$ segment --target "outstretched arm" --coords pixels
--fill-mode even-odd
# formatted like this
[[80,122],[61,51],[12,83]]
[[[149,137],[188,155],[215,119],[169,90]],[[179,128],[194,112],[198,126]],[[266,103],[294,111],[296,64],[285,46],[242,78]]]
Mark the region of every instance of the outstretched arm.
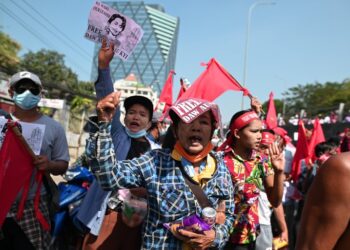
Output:
[[[114,54],[114,44],[112,43],[108,46],[107,42],[105,38],[103,38],[101,47],[98,54],[98,78],[95,84],[96,96],[99,101],[108,95],[114,92],[114,88],[111,76],[110,69],[109,65],[113,58]],[[120,120],[120,109],[118,106],[115,110],[116,114],[112,120],[112,124],[111,133],[114,141],[118,133],[123,130],[123,126]]]
[[110,70],[109,66],[112,59],[113,59],[114,53],[114,46],[112,42],[108,48],[107,43],[107,41],[103,37],[102,41],[102,45],[99,51],[98,56],[98,78],[96,82],[95,83],[95,87],[97,99],[99,100],[103,98],[114,91],[112,80],[110,74]]
[[[331,158],[322,166],[316,176],[313,183],[310,188],[307,196],[303,211],[300,229],[298,236],[296,249],[306,250],[317,249],[321,250],[334,249],[336,245],[342,244],[342,242],[348,240],[347,244],[349,244],[349,239],[350,203],[350,153],[344,153]],[[345,237],[346,233],[349,236]]]

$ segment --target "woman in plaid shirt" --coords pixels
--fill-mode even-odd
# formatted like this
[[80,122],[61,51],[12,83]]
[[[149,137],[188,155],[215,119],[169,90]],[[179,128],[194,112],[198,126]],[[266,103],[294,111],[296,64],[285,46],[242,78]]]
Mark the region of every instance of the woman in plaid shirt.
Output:
[[[148,211],[143,229],[143,238],[142,249],[182,249],[185,245],[193,249],[223,248],[229,236],[234,219],[233,185],[229,172],[223,162],[222,153],[212,152],[211,138],[215,129],[220,121],[218,106],[207,101],[196,99],[187,99],[171,107],[169,114],[173,122],[176,141],[174,149],[162,149],[150,151],[139,158],[123,161],[116,161],[110,134],[110,122],[119,103],[120,93],[114,92],[97,103],[97,110],[99,121],[99,131],[89,137],[87,144],[87,153],[93,171],[103,188],[110,190],[121,188],[144,187],[148,194]],[[217,224],[210,230],[201,235],[185,230],[169,230],[164,227],[164,223],[175,223],[192,214],[201,214],[202,209],[194,194],[186,183],[184,178],[191,178],[191,181],[201,186],[212,207],[217,209],[219,204],[225,204],[225,208],[217,212],[225,214],[225,219],[221,224]]]

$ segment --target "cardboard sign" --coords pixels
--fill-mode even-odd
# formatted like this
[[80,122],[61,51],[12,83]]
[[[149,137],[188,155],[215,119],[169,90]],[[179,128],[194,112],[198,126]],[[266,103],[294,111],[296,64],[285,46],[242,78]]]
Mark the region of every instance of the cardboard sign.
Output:
[[103,37],[107,39],[107,44],[113,43],[115,44],[114,51],[116,55],[124,61],[128,59],[128,58],[135,48],[140,41],[144,33],[142,29],[136,22],[107,5],[104,4],[98,1],[96,1],[90,12],[88,20],[88,28],[85,34],[85,38],[86,38],[97,43],[101,43]]

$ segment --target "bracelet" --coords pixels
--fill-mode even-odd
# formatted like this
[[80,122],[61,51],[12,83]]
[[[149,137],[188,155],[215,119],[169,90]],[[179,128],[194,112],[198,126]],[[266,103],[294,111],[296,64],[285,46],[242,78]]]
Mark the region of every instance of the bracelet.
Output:
[[225,210],[218,210],[215,212],[220,213],[225,213]]

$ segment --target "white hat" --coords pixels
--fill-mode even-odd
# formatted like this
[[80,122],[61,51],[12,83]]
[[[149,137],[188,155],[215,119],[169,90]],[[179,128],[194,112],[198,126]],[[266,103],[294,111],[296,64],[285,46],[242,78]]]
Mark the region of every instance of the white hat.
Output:
[[38,76],[30,72],[26,71],[22,71],[15,74],[10,78],[9,85],[11,87],[15,86],[17,82],[23,79],[28,79],[35,83],[37,85],[41,87],[42,85],[42,84]]

